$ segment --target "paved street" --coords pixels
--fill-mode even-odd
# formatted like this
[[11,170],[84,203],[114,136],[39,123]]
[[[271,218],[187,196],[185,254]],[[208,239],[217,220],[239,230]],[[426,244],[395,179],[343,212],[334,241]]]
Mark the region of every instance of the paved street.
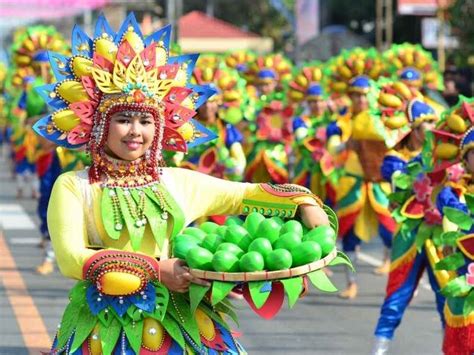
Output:
[[[3,161],[0,166],[0,224],[4,232],[0,239],[0,355],[38,354],[40,350],[45,350],[52,338],[66,303],[68,290],[74,282],[64,278],[58,273],[43,277],[36,275],[34,270],[41,260],[41,253],[37,245],[40,236],[36,229],[37,220],[35,215],[36,201],[26,200],[17,201],[14,197],[14,184],[9,178],[8,168]],[[381,245],[377,240],[363,248],[362,259],[357,266],[360,284],[360,297],[354,301],[342,301],[334,294],[323,294],[312,289],[308,296],[302,300],[291,310],[285,308],[272,322],[257,318],[243,303],[239,305],[241,322],[242,342],[250,354],[369,354],[373,331],[383,297],[386,278],[372,275],[373,266],[381,256]],[[392,348],[392,354],[440,354],[441,332],[432,292],[427,288],[427,282],[424,278],[417,296],[413,301],[398,332]],[[334,281],[339,288],[345,286],[343,269],[335,268]]]

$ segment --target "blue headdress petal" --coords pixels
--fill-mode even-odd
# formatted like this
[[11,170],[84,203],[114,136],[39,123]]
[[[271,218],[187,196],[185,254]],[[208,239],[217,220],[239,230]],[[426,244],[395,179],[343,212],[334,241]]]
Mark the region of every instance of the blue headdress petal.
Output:
[[73,145],[68,142],[66,137],[64,137],[63,133],[57,130],[55,130],[49,133],[47,127],[53,124],[51,115],[43,117],[34,124],[32,128],[38,134],[48,140],[53,142],[58,145],[70,149],[77,149],[82,145]]
[[195,109],[199,108],[199,107],[203,104],[211,97],[217,93],[217,90],[208,85],[195,85],[189,84],[188,87],[194,91],[198,96],[197,100],[195,102]]
[[474,145],[474,129],[470,128],[464,136],[461,141],[461,149],[463,150],[469,146],[472,145]]
[[152,42],[156,42],[163,41],[164,46],[167,50],[168,49],[170,45],[171,35],[172,25],[168,25],[150,35],[144,40],[145,46],[149,46]]
[[61,81],[67,79],[73,79],[74,76],[68,64],[69,62],[69,57],[63,55],[55,52],[48,52],[50,64],[53,71],[55,77],[57,81]]
[[66,108],[67,108],[68,105],[58,96],[51,97],[50,94],[53,93],[57,83],[54,83],[36,87],[35,89],[37,93],[41,96],[48,106],[55,110]]
[[198,137],[194,140],[190,142],[187,143],[187,145],[188,149],[192,148],[201,144],[206,143],[215,139],[218,137],[215,133],[207,128],[196,120],[192,119],[189,122],[193,125],[200,135],[200,137]]
[[370,89],[370,80],[367,76],[361,75],[359,76],[357,76],[350,81],[349,86],[350,88],[362,90],[366,90]]
[[134,31],[143,41],[143,36],[141,32],[140,27],[137,21],[133,12],[131,13],[130,13],[122,24],[117,34],[114,39],[115,44],[119,44],[123,36],[128,30],[129,27],[132,26],[134,30]]
[[187,74],[187,78],[191,78],[194,69],[197,61],[199,57],[199,54],[185,54],[187,55],[182,55],[168,58],[168,63],[171,64],[180,64],[187,63],[187,68],[186,72]]
[[103,14],[100,14],[98,18],[95,29],[94,34],[94,38],[100,38],[104,32],[105,33],[106,33],[113,38],[115,38],[115,33],[110,26],[107,20]]
[[75,25],[72,32],[72,40],[71,47],[73,56],[80,55],[88,57],[92,57],[93,42],[85,32],[77,25]]

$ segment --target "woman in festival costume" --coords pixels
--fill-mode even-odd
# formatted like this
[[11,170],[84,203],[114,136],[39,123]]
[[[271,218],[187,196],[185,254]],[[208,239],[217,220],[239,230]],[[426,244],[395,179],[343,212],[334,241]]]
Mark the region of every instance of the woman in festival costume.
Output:
[[[430,283],[436,299],[437,309],[440,315],[442,326],[444,326],[444,318],[442,312],[444,304],[444,298],[439,291],[446,283],[449,277],[446,272],[435,270],[434,265],[439,259],[438,255],[439,251],[434,244],[432,236],[440,231],[441,218],[439,212],[434,204],[435,194],[440,184],[447,179],[456,180],[459,175],[457,167],[452,167],[447,174],[445,170],[431,168],[432,164],[426,161],[431,158],[431,147],[426,138],[426,134],[433,129],[433,125],[437,117],[433,108],[418,99],[413,99],[408,106],[408,116],[411,128],[411,132],[397,145],[398,151],[389,153],[384,160],[382,171],[383,176],[391,181],[395,191],[390,198],[396,208],[392,213],[399,225],[392,244],[390,271],[386,289],[386,295],[375,331],[375,341],[372,353],[379,355],[388,353],[390,343],[396,329],[402,321],[403,315],[416,291],[422,272],[426,269]],[[425,142],[423,152],[421,147]]]
[[323,156],[327,156],[326,148],[326,128],[332,120],[332,114],[327,105],[328,98],[323,87],[322,79],[322,70],[321,65],[312,65],[303,67],[292,82],[290,82],[288,95],[291,100],[295,102],[300,102],[301,106],[299,115],[293,118],[292,126],[295,143],[294,151],[296,158],[293,181],[294,183],[305,186],[325,200],[327,195],[327,189],[326,178],[323,172],[322,163]]
[[[327,130],[329,152],[346,152],[343,176],[338,180],[335,201],[335,205],[340,224],[339,235],[342,239],[343,250],[354,260],[356,256],[356,251],[362,240],[367,242],[376,235],[380,236],[387,250],[391,247],[391,240],[396,225],[388,209],[389,203],[387,196],[392,188],[388,182],[383,181],[380,169],[385,155],[389,148],[388,144],[392,130],[385,125],[383,120],[371,110],[377,107],[377,88],[370,78],[377,78],[383,73],[383,66],[376,52],[372,50],[365,51],[358,49],[344,53],[331,64],[333,76],[331,87],[346,91],[352,101],[352,105],[348,114],[350,121],[342,121],[348,125],[342,126],[340,120],[329,126]],[[347,288],[339,295],[343,298],[356,298],[358,291],[355,275],[348,270],[347,278],[348,284]],[[350,137],[346,142],[341,144],[344,131],[341,127],[350,132]]]
[[[181,261],[170,257],[170,241],[188,224],[202,216],[218,214],[246,214],[254,209],[287,207],[292,217],[298,208],[307,226],[330,223],[317,197],[302,187],[291,185],[250,184],[225,181],[186,169],[160,167],[162,149],[186,152],[187,144],[201,137],[188,111],[194,111],[212,94],[205,88],[188,84],[197,57],[168,57],[170,26],[158,31],[143,39],[133,13],[126,19],[117,33],[113,32],[104,17],[99,18],[92,40],[77,25],[73,31],[72,57],[59,57],[50,53],[52,60],[60,59],[65,71],[55,73],[59,82],[41,88],[45,99],[55,112],[41,119],[34,127],[40,135],[66,147],[88,147],[92,158],[91,169],[61,175],[54,185],[48,210],[48,225],[60,270],[66,276],[80,281],[70,292],[70,302],[65,311],[51,353],[79,354],[144,353],[150,354],[215,353],[230,354],[243,353],[241,346],[237,343],[222,316],[230,311],[226,302],[211,307],[205,300],[191,308],[188,291],[191,282],[203,284],[203,280],[195,279]],[[194,132],[187,142],[179,132],[184,126]]]
[[194,70],[193,75],[194,83],[204,86],[208,86],[217,92],[198,109],[197,120],[219,138],[198,146],[190,150],[178,166],[202,172],[217,177],[235,181],[242,181],[246,163],[246,158],[242,147],[243,135],[235,126],[243,119],[242,96],[245,90],[245,84],[235,71],[222,67],[219,62],[212,64],[198,61],[197,66]]
[[257,117],[255,131],[249,144],[251,148],[247,155],[247,168],[245,174],[245,181],[256,182],[271,181],[275,183],[285,183],[289,181],[288,153],[291,149],[292,134],[291,121],[293,109],[287,105],[286,98],[282,90],[291,76],[291,63],[285,58],[279,54],[258,57],[249,69],[250,83],[255,86],[257,95],[256,108]]
[[15,42],[11,48],[13,64],[21,82],[22,91],[11,115],[15,119],[13,138],[15,142],[15,153],[17,188],[17,197],[22,197],[24,186],[31,185],[32,197],[38,197],[38,183],[35,165],[39,147],[35,135],[31,129],[31,120],[44,113],[45,106],[38,93],[34,92],[34,87],[47,84],[51,77],[47,51],[52,50],[64,53],[65,49],[64,41],[54,27],[34,26],[15,36]]
[[439,116],[448,106],[440,93],[444,88],[442,72],[439,69],[438,64],[434,59],[431,53],[423,49],[421,45],[417,44],[404,43],[402,44],[393,44],[383,55],[387,63],[387,68],[391,75],[393,80],[399,80],[406,84],[409,88],[417,91],[421,91],[424,96],[424,101],[434,108]]

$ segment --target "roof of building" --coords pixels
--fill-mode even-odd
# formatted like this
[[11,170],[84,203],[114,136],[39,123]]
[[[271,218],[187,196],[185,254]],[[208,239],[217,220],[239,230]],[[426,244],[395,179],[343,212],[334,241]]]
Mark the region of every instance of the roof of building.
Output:
[[187,37],[198,38],[257,38],[261,36],[254,33],[245,31],[231,24],[219,19],[209,16],[202,12],[198,11],[193,11],[186,14],[179,19],[179,38]]

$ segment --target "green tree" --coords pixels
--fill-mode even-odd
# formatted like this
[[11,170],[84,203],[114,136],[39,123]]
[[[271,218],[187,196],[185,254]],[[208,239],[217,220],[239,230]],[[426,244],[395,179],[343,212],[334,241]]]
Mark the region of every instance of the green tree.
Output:
[[469,64],[474,65],[474,20],[473,22],[474,14],[474,2],[471,0],[455,0],[454,2],[448,10],[448,18],[453,30],[454,34],[458,36],[460,43],[459,49],[457,51],[457,62],[461,65]]

